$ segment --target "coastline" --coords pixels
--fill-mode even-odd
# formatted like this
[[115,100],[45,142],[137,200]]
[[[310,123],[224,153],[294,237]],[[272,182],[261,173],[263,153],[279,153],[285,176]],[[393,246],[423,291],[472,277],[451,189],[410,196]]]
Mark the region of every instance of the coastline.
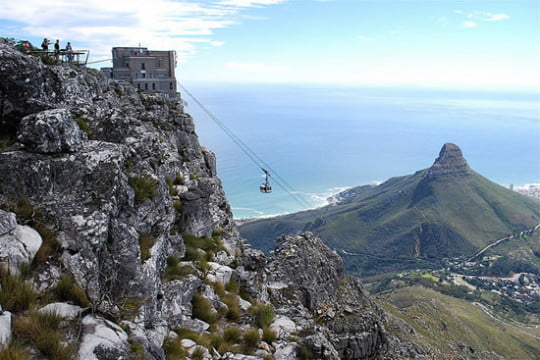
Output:
[[[233,218],[236,225],[240,226],[247,223],[264,219],[278,218],[278,217],[322,208],[326,206],[330,206],[343,200],[342,195],[353,188],[364,186],[378,186],[384,182],[379,182],[375,184],[367,184],[355,186],[338,188],[340,190],[324,198],[323,204],[318,204],[310,208],[302,210],[282,213],[249,217]],[[534,199],[540,201],[540,183],[527,183],[529,184],[504,186],[505,187],[516,192]],[[311,196],[317,196],[316,194]]]

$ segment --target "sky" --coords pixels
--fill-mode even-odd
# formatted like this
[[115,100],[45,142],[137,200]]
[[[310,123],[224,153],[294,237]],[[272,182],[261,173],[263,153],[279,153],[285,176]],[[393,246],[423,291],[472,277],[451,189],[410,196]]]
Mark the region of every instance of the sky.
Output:
[[111,55],[111,48],[118,46],[142,46],[154,50],[176,50],[178,58],[177,78],[181,82],[237,82],[319,83],[435,87],[456,87],[494,89],[540,89],[540,1],[536,0],[292,0],[82,0],[0,0],[0,36],[29,41],[38,47],[44,36],[52,40],[60,39],[63,48],[69,40],[75,49],[89,49],[92,67],[108,66]]

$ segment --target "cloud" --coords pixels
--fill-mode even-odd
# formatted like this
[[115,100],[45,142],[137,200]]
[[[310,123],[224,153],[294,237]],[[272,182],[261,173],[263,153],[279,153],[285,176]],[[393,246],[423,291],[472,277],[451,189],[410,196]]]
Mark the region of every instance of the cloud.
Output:
[[486,17],[485,21],[496,21],[505,20],[510,18],[510,16],[506,14],[492,14],[486,13],[487,19]]
[[143,0],[96,0],[76,1],[54,0],[19,0],[15,1],[3,1],[0,14],[3,30],[8,28],[15,33],[2,35],[23,39],[40,41],[43,37],[60,39],[62,44],[69,40],[78,48],[91,48],[93,57],[110,57],[111,46],[144,46],[152,48],[176,50],[184,58],[191,56],[203,47],[224,45],[220,39],[216,39],[214,34],[216,30],[236,25],[243,21],[244,8],[250,6],[267,6],[279,3],[284,0],[227,0],[216,2],[211,2],[204,0],[154,0],[150,2]]
[[462,27],[467,28],[472,28],[478,26],[478,24],[476,22],[472,21],[468,20],[470,21],[465,21],[462,23]]
[[227,62],[225,65],[227,68],[238,71],[247,72],[275,72],[285,70],[286,68],[282,66],[269,65],[262,63],[249,63],[231,62]]
[[492,22],[505,20],[510,18],[509,14],[500,13],[496,13],[498,14],[487,12],[481,11],[469,12],[465,12],[461,10],[454,10],[454,13],[462,17],[464,17],[468,20],[461,22],[461,27],[466,28],[473,28],[479,26],[479,23],[484,22]]

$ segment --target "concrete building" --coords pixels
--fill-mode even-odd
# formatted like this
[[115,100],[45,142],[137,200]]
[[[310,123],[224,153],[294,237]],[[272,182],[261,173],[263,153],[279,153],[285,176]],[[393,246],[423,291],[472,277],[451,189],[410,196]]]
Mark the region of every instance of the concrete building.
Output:
[[176,96],[177,92],[177,88],[175,75],[176,59],[176,51],[163,51],[149,50],[144,47],[114,47],[112,50],[112,68],[101,68],[110,78],[114,79],[127,81],[131,83],[138,89],[162,92],[172,97]]

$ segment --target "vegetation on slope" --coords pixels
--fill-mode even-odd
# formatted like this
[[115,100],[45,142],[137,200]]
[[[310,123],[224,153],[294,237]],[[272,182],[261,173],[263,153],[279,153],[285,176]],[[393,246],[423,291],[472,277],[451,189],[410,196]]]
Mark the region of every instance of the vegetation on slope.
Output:
[[471,303],[467,301],[442,294],[434,290],[421,286],[409,286],[397,290],[387,295],[377,297],[376,301],[388,312],[397,318],[406,322],[414,331],[391,317],[386,327],[391,334],[399,336],[417,344],[426,345],[446,353],[461,355],[476,356],[481,359],[494,359],[493,352],[503,356],[508,359],[540,359],[540,343],[538,339],[540,333],[537,328],[509,322],[502,320],[485,308]]
[[309,230],[319,236],[332,248],[338,250],[345,260],[347,271],[358,276],[367,276],[385,272],[406,269],[439,267],[441,259],[463,256],[468,257],[484,246],[501,238],[535,226],[540,222],[540,207],[538,202],[493,183],[471,170],[465,174],[452,174],[430,179],[428,168],[408,176],[393,178],[378,186],[364,186],[352,189],[342,194],[339,202],[322,208],[273,218],[248,222],[240,226],[240,232],[256,247],[268,252],[274,245],[276,237],[285,233],[296,233]]

